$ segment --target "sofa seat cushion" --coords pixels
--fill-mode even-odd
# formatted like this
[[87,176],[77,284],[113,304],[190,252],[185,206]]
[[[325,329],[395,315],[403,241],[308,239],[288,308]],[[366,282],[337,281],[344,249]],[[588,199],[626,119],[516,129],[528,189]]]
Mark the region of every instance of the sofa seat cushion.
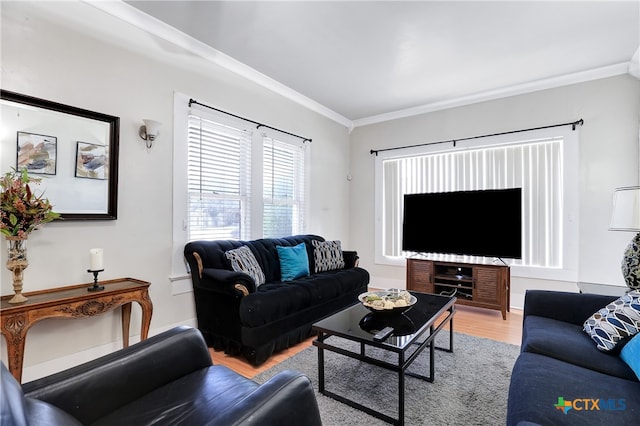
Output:
[[243,297],[240,307],[240,319],[243,326],[248,327],[259,327],[335,299],[361,287],[363,282],[368,282],[368,272],[358,267],[340,270],[323,272],[284,283],[280,282],[268,283],[261,285],[256,292]]
[[249,394],[260,386],[256,383],[243,377],[224,366],[211,366],[191,373],[163,386],[124,406],[97,421],[93,425],[138,425],[136,426],[163,424],[178,425],[217,425],[216,419],[224,416],[225,411],[239,403]]
[[[521,422],[529,422],[545,425],[624,425],[637,424],[640,404],[640,381],[614,377],[535,353],[522,353],[517,359],[512,372],[508,401],[507,425],[517,425]],[[556,408],[559,403],[559,398],[574,404],[575,408],[564,410]],[[597,400],[599,410],[595,410],[591,400]]]
[[628,365],[616,355],[605,353],[597,349],[595,344],[587,334],[583,332],[582,326],[544,317],[530,315],[525,317],[523,329],[522,346],[522,351],[541,354],[584,367],[589,369],[629,380],[636,380],[636,376]]

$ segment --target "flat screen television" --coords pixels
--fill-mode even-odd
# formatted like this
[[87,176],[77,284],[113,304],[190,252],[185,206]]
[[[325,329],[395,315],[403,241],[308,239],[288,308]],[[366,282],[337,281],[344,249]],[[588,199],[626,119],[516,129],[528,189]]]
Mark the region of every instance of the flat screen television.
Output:
[[402,250],[411,252],[467,255],[516,259],[522,258],[522,213],[521,188],[508,189],[411,194],[404,195],[404,205],[402,237]]

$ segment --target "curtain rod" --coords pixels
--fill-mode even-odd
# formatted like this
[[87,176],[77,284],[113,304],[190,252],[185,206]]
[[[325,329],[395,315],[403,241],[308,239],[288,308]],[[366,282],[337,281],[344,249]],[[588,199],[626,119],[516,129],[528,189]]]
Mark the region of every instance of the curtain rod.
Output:
[[303,143],[309,141],[307,142],[312,142],[312,139],[297,135],[286,131],[257,122],[253,120],[230,113],[201,103],[191,98],[189,101],[189,108],[192,104],[196,104],[216,111],[251,123],[256,125],[258,130],[263,127],[273,130],[295,137],[302,139]]
[[377,156],[379,152],[389,151],[423,146],[447,143],[453,143],[454,148],[456,146],[456,142],[462,141],[509,134],[551,128],[571,125],[574,132],[579,124],[581,127],[584,123],[583,118],[576,121],[565,123],[525,129],[515,130],[491,134],[476,136],[462,138],[435,142],[426,143],[397,147],[374,150],[370,150],[370,154],[374,154]]

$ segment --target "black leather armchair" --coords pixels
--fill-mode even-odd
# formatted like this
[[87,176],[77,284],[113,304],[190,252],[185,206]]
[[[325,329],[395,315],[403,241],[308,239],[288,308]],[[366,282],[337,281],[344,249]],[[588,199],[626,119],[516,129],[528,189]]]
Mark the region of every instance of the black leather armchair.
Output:
[[121,350],[87,363],[20,386],[3,365],[1,373],[2,393],[0,425],[190,425],[274,425],[290,424],[293,419],[306,425],[321,425],[316,399],[309,379],[300,373],[289,371],[281,372],[261,385],[242,376],[223,366],[213,365],[205,341],[199,331],[188,327],[178,327]]

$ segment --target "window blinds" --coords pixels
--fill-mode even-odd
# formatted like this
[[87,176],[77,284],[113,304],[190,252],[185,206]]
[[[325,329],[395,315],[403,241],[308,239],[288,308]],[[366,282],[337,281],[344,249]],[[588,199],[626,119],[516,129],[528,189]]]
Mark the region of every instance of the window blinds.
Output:
[[252,132],[225,124],[217,123],[202,117],[188,115],[188,220],[189,240],[204,239],[250,239],[250,220],[251,186],[250,172],[251,162],[251,144]]
[[305,165],[304,144],[288,143],[264,136],[263,145],[263,237],[268,238],[299,234],[304,231],[304,171]]
[[[562,231],[563,179],[562,138],[557,137],[510,145],[439,153],[389,159],[383,161],[383,254],[387,256],[402,256],[401,245],[404,194],[432,192],[443,192],[469,190],[498,189],[521,187],[523,192],[523,259],[517,263],[529,266],[562,267]],[[473,215],[473,208],[482,208],[482,206],[465,206]]]

